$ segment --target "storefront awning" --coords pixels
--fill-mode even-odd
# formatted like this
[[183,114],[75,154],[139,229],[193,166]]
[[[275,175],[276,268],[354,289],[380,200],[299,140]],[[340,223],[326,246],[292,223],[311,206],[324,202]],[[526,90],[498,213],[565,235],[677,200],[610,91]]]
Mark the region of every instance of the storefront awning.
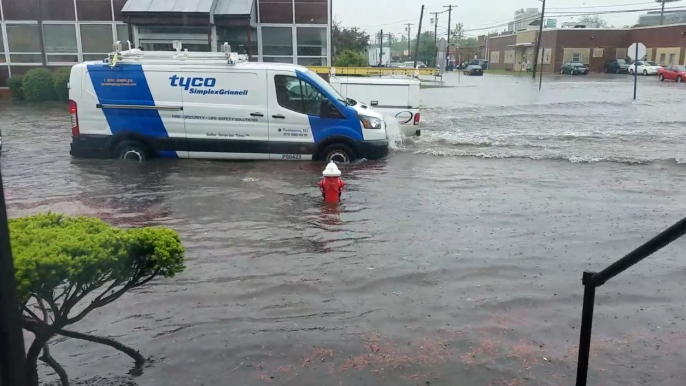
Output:
[[210,14],[225,16],[251,16],[254,0],[128,0],[122,9],[122,13],[126,15],[149,14]]
[[216,0],[128,0],[122,9],[122,14],[147,13],[201,13],[210,14],[213,4]]
[[254,1],[252,0],[217,0],[217,2],[214,14],[216,15],[229,16],[238,16],[251,15],[253,7]]

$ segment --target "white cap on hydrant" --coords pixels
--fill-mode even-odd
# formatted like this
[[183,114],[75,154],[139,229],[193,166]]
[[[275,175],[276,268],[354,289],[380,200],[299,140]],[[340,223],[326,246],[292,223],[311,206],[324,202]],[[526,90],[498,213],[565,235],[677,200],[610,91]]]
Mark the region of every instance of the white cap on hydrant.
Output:
[[337,177],[341,176],[341,173],[337,166],[334,162],[330,162],[325,169],[322,174],[325,177]]

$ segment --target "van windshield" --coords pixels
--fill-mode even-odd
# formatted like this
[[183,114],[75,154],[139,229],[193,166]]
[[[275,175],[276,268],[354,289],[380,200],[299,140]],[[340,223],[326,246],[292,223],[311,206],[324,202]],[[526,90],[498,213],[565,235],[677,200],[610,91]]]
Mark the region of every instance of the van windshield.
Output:
[[307,73],[314,83],[321,88],[322,91],[329,95],[332,99],[337,99],[342,102],[347,104],[346,99],[338,93],[339,92],[335,89],[327,82],[318,75],[309,69],[306,73]]

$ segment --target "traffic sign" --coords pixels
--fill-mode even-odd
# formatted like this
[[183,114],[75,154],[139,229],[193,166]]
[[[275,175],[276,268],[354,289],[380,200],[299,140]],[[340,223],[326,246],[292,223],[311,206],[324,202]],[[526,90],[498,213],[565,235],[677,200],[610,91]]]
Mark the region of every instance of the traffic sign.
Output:
[[448,46],[447,40],[445,38],[441,38],[436,44],[437,48],[438,48],[439,52],[444,51],[446,51]]
[[[645,57],[647,53],[647,49],[645,45],[642,43],[634,43],[628,48],[627,53],[628,57],[633,60],[641,60]],[[638,51],[637,50],[638,47]]]

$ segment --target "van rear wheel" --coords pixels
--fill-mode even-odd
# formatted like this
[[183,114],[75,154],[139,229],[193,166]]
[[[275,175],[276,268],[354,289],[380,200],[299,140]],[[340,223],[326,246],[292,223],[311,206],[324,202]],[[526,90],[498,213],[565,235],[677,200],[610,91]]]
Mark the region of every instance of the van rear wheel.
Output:
[[334,144],[325,148],[322,152],[322,157],[327,163],[334,162],[340,164],[345,164],[349,163],[355,159],[354,153],[348,146],[341,144]]
[[124,141],[114,148],[113,157],[124,160],[142,162],[146,161],[150,155],[147,149],[144,145],[139,142],[135,141]]

